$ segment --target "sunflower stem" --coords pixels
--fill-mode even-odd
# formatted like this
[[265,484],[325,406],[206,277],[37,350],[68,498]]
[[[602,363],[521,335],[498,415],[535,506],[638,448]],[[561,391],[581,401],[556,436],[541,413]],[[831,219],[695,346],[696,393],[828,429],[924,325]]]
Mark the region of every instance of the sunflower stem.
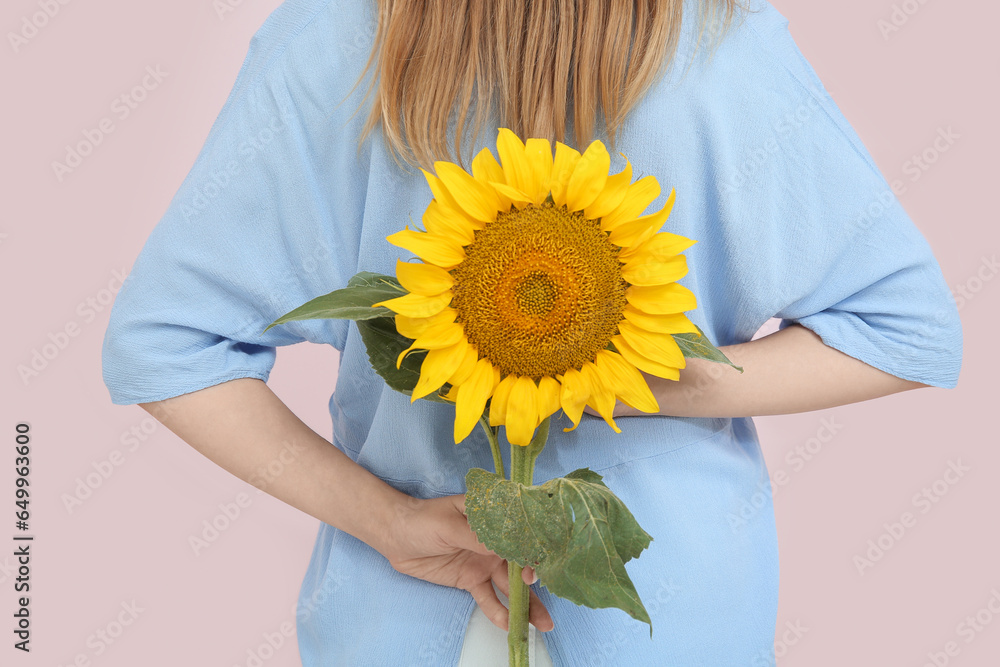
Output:
[[[523,567],[512,561],[508,561],[509,591],[509,618],[508,633],[509,663],[510,667],[529,667],[528,643],[529,629],[528,625],[530,596],[528,585],[523,582],[522,575]],[[528,446],[511,445],[511,481],[527,486],[532,486],[535,460],[545,446],[549,429],[549,418],[545,418],[537,428]]]
[[501,477],[506,478],[506,475],[500,449],[500,445],[498,435],[498,428],[491,427],[484,413],[479,419],[479,422],[486,434],[489,441],[495,467],[495,473]]

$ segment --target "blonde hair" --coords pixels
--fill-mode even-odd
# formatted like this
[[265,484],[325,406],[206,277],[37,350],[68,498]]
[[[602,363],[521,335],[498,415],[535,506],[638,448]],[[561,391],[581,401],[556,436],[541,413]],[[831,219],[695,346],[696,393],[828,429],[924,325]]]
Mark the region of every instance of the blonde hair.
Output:
[[[436,159],[453,159],[463,165],[462,144],[473,102],[472,134],[476,137],[496,104],[501,124],[522,137],[542,137],[565,142],[567,114],[571,108],[577,147],[589,145],[599,113],[602,117],[612,146],[627,113],[663,74],[674,59],[678,45],[684,0],[378,0],[378,22],[372,50],[358,83],[374,65],[374,72],[362,104],[372,96],[372,104],[358,144],[378,125],[395,161],[427,167]],[[708,26],[710,35],[720,39],[729,28],[737,0],[700,0],[698,47]],[[448,145],[447,131],[450,119],[455,121],[453,152]]]

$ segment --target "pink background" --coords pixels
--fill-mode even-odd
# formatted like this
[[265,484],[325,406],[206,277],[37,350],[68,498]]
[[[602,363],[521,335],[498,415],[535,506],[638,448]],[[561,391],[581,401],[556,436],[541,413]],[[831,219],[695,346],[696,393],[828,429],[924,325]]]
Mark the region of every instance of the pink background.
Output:
[[[251,36],[279,1],[179,0],[158,3],[98,0],[67,4],[16,53],[6,37],[0,51],[4,97],[0,268],[5,304],[0,483],[5,519],[0,540],[13,545],[13,441],[16,422],[30,422],[32,437],[32,653],[12,649],[13,547],[0,547],[0,663],[67,666],[80,656],[103,667],[182,664],[246,666],[255,653],[267,667],[299,665],[294,635],[280,636],[294,624],[293,605],[319,523],[218,469],[135,406],[113,406],[101,379],[100,348],[118,272],[126,272],[189,169],[234,81]],[[1000,14],[994,2],[906,2],[900,29],[883,37],[877,21],[892,19],[891,1],[776,0],[802,50],[889,180],[906,185],[900,199],[935,250],[949,285],[967,290],[960,307],[965,331],[964,369],[957,390],[926,389],[832,410],[756,420],[772,474],[784,471],[775,496],[782,570],[776,653],[781,666],[902,665],[947,664],[994,665],[1000,652],[1000,616],[986,607],[1000,611],[1000,552],[995,514],[1000,487],[994,345],[1000,283],[989,263],[1000,246],[996,208],[997,26]],[[335,380],[335,349],[302,345],[280,349],[270,386],[309,425],[327,438],[330,428],[326,404]],[[60,183],[50,165],[106,115],[115,118],[115,130]],[[198,556],[187,541],[243,492],[251,504]],[[124,120],[111,114],[111,102],[141,81],[146,66],[159,67],[167,76]],[[861,574],[853,560],[908,510],[916,520],[879,560]],[[947,127],[960,137],[918,178],[907,163]],[[969,468],[934,504],[915,505],[912,497],[941,479],[951,460]],[[24,382],[16,369],[52,339],[66,343],[43,371]],[[39,9],[38,0],[6,0],[0,18],[5,36]],[[64,501],[117,451],[118,467],[70,511]],[[119,612],[133,601],[141,611],[109,645],[97,639],[99,629],[116,634]],[[981,625],[959,625],[979,612]],[[808,462],[794,451],[813,447]]]

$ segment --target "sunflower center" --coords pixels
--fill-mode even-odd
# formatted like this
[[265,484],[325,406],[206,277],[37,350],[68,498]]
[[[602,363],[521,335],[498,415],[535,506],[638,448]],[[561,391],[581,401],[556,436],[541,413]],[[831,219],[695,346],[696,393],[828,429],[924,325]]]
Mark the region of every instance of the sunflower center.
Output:
[[550,313],[559,293],[558,286],[549,275],[541,271],[532,271],[514,287],[514,298],[518,308],[527,315],[542,316]]
[[466,259],[451,271],[455,279],[453,303],[469,342],[504,375],[554,376],[593,360],[598,351],[605,348],[617,329],[626,300],[618,248],[600,228],[599,222],[547,202],[540,206],[531,206],[499,213],[496,221],[475,232],[475,240],[466,247]]

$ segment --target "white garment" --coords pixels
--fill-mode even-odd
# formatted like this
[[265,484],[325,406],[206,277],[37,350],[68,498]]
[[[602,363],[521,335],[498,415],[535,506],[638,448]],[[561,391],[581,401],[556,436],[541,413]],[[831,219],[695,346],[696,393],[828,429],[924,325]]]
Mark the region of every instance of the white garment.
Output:
[[[457,667],[508,667],[509,659],[507,633],[492,623],[477,605],[472,612]],[[531,667],[553,667],[552,661],[547,651],[543,640],[534,626],[529,624],[529,663]],[[498,590],[497,595],[504,604],[508,605],[508,599]]]

